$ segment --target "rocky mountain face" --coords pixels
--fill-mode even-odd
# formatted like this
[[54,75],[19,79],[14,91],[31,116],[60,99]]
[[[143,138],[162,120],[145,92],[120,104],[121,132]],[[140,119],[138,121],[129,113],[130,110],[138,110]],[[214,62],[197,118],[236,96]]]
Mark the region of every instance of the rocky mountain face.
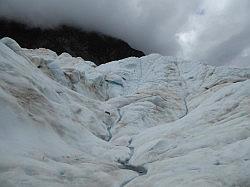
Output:
[[63,186],[68,187],[125,187],[150,187],[181,186],[185,187],[204,186],[210,187],[229,186],[250,186],[250,69],[235,69],[227,67],[215,67],[194,62],[155,54],[139,58],[134,57],[108,63],[96,67],[92,62],[86,61],[81,58],[75,58],[66,53],[59,55],[49,49],[23,49],[13,40],[9,38],[3,38],[0,42],[0,172],[0,184],[5,187],[22,186],[42,187],[46,186],[59,187]]
[[52,29],[29,28],[25,25],[16,22],[3,19],[0,19],[0,38],[6,37],[10,37],[16,40],[22,47],[34,49],[37,48],[45,48],[50,49],[54,51],[59,55],[64,52],[68,53],[75,57],[81,57],[85,60],[91,61],[98,65],[112,61],[121,59],[133,56],[138,57],[144,56],[144,53],[138,50],[132,48],[125,42],[121,40],[105,35],[99,33],[91,32],[85,32],[79,29],[73,27],[67,26],[62,26]]

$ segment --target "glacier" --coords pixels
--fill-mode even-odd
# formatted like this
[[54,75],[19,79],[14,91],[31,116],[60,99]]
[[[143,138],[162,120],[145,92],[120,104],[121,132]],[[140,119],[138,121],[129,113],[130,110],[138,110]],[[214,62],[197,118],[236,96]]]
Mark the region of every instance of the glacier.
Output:
[[59,55],[48,49],[23,49],[13,40],[9,38],[2,38],[0,44],[0,186],[6,187],[25,186],[40,187],[48,186],[55,187],[67,186],[78,187],[112,187],[137,187],[150,187],[181,186],[185,187],[204,186],[208,187],[233,186],[250,186],[250,69],[240,69],[223,66],[217,67],[173,57],[154,54],[139,58],[133,57],[97,66],[92,62],[72,57],[66,53]]

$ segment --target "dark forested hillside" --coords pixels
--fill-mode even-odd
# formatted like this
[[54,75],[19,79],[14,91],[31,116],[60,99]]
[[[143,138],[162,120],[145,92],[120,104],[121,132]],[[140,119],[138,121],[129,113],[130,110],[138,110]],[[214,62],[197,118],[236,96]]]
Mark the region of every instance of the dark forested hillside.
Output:
[[80,29],[64,25],[53,29],[49,29],[31,28],[23,24],[18,23],[13,21],[8,21],[4,19],[0,19],[0,38],[8,36],[17,41],[22,47],[27,48],[46,48],[50,49],[54,51],[59,55],[64,52],[68,53],[75,57],[81,56],[85,60],[89,60],[96,63],[98,65],[115,60],[117,60],[132,56],[139,57],[144,56],[144,53],[138,50],[132,48],[125,42],[119,39],[114,38],[109,36],[94,32],[85,32]]

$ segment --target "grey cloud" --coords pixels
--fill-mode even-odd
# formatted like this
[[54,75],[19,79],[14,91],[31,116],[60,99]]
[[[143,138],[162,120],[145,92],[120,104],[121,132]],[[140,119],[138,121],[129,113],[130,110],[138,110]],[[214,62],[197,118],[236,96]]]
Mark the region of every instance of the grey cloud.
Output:
[[[92,30],[102,32],[125,40],[131,45],[147,53],[157,52],[166,55],[175,55],[184,54],[185,58],[203,59],[210,63],[221,65],[226,63],[231,60],[235,59],[249,45],[248,32],[249,25],[243,26],[247,20],[246,15],[249,15],[244,7],[240,7],[240,3],[233,0],[223,0],[219,1],[211,0],[134,0],[127,1],[123,0],[0,0],[0,15],[23,22],[33,26],[48,27],[53,27],[62,24],[66,24],[78,26],[85,30]],[[212,10],[215,3],[228,2],[228,7],[224,11],[225,15],[216,17]],[[177,36],[181,33],[188,32],[194,30],[196,38],[188,43],[180,43]],[[231,24],[230,16],[234,18],[234,22],[243,24],[237,31],[223,30],[225,28],[219,23]],[[242,6],[249,6],[248,0],[241,0]],[[224,32],[227,37],[220,37],[220,32]],[[197,19],[197,22],[191,22],[192,18]],[[209,24],[212,20],[215,24]],[[202,17],[207,18],[202,21]],[[213,26],[217,27],[216,30]]]
[[221,65],[226,64],[232,61],[232,59],[236,60],[235,57],[239,56],[242,52],[242,51],[250,46],[250,39],[249,35],[250,31],[250,27],[248,28],[247,28],[236,35],[234,35],[227,40],[227,41],[220,43],[209,51],[205,58],[206,60],[211,62],[211,64],[217,65]]

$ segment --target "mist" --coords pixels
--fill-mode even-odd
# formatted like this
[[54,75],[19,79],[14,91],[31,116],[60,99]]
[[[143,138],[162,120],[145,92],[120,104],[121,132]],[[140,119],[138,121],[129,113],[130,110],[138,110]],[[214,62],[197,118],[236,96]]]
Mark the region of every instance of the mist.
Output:
[[173,0],[132,0],[128,1],[120,0],[0,0],[0,17],[4,17],[18,21],[32,26],[44,28],[52,28],[62,24],[79,27],[87,31],[96,31],[116,37],[126,41],[133,47],[148,53],[158,53],[165,55],[177,56],[189,59],[202,61],[209,64],[218,65],[230,65],[240,67],[250,66],[250,10],[250,1],[246,0],[237,1],[235,0]]

